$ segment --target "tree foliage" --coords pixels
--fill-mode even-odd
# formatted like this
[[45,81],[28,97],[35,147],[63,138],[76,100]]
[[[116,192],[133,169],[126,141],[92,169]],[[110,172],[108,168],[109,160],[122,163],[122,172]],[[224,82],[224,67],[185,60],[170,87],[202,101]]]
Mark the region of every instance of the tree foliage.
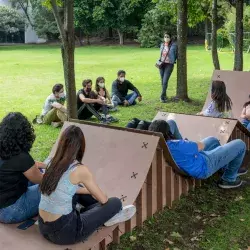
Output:
[[5,6],[0,6],[0,24],[1,30],[7,33],[15,33],[21,30],[24,30],[25,26],[25,23],[23,15],[21,14],[15,9]]

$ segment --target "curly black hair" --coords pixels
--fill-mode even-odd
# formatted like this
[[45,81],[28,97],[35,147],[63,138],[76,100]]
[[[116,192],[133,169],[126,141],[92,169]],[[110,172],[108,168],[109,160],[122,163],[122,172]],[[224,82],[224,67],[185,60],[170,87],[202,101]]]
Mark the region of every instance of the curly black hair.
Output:
[[4,160],[9,159],[13,156],[18,155],[22,152],[29,152],[36,138],[33,127],[26,117],[19,112],[11,112],[4,118],[0,124],[0,158]]

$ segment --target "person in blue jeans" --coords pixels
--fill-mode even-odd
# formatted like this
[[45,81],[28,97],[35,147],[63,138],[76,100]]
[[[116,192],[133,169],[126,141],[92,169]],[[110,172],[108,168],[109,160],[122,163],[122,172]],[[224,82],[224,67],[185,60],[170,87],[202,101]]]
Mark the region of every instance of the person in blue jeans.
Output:
[[[118,105],[128,106],[137,104],[136,103],[136,100],[137,98],[140,103],[142,101],[142,97],[138,89],[129,81],[125,79],[126,73],[124,70],[119,70],[117,74],[117,78],[112,84],[112,102],[115,107]],[[128,90],[132,90],[132,93],[128,94]]]
[[177,44],[170,33],[164,33],[164,43],[161,44],[160,49],[160,57],[156,65],[159,69],[161,80],[162,91],[161,93],[160,100],[163,104],[167,102],[167,94],[166,94],[168,86],[168,82],[170,78],[174,68],[174,64],[175,64],[177,59],[178,49]]
[[242,182],[238,176],[247,173],[247,170],[239,171],[245,155],[246,149],[245,143],[241,140],[237,139],[221,146],[219,140],[214,137],[210,137],[206,138],[200,142],[195,142],[176,138],[168,123],[163,120],[156,120],[149,126],[149,131],[161,132],[165,139],[168,147],[172,156],[179,168],[191,176],[198,179],[206,179],[219,170],[224,168],[224,172],[218,184],[219,187],[224,189],[235,188],[241,186]]
[[18,113],[10,113],[4,118],[0,124],[0,222],[5,223],[18,223],[35,216],[38,214],[38,208],[40,200],[40,196],[39,185],[42,181],[43,175],[39,170],[39,168],[45,168],[45,165],[41,163],[35,162],[29,153],[35,139],[34,129],[27,119],[22,114],[17,112]]

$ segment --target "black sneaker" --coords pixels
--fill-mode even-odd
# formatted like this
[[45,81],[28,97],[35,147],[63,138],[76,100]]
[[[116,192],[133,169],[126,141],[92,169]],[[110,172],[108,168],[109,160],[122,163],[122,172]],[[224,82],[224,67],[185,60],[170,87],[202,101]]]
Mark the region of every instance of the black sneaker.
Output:
[[218,186],[223,189],[230,189],[240,187],[242,184],[242,179],[241,181],[238,177],[234,182],[229,182],[222,179],[218,182]]
[[240,169],[239,170],[237,176],[239,176],[244,175],[248,173],[248,169],[244,168]]
[[119,122],[119,119],[109,115],[109,116],[106,117],[107,121],[108,121],[112,123]]
[[162,98],[164,99],[160,98],[160,102],[163,103],[167,103],[167,98]]

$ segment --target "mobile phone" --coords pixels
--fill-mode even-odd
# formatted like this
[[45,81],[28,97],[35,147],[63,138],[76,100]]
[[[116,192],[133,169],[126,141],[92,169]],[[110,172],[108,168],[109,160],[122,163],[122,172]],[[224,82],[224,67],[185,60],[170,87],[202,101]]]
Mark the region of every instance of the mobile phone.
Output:
[[18,229],[25,230],[32,226],[32,225],[37,221],[33,219],[29,219],[27,220],[21,224],[17,227]]

